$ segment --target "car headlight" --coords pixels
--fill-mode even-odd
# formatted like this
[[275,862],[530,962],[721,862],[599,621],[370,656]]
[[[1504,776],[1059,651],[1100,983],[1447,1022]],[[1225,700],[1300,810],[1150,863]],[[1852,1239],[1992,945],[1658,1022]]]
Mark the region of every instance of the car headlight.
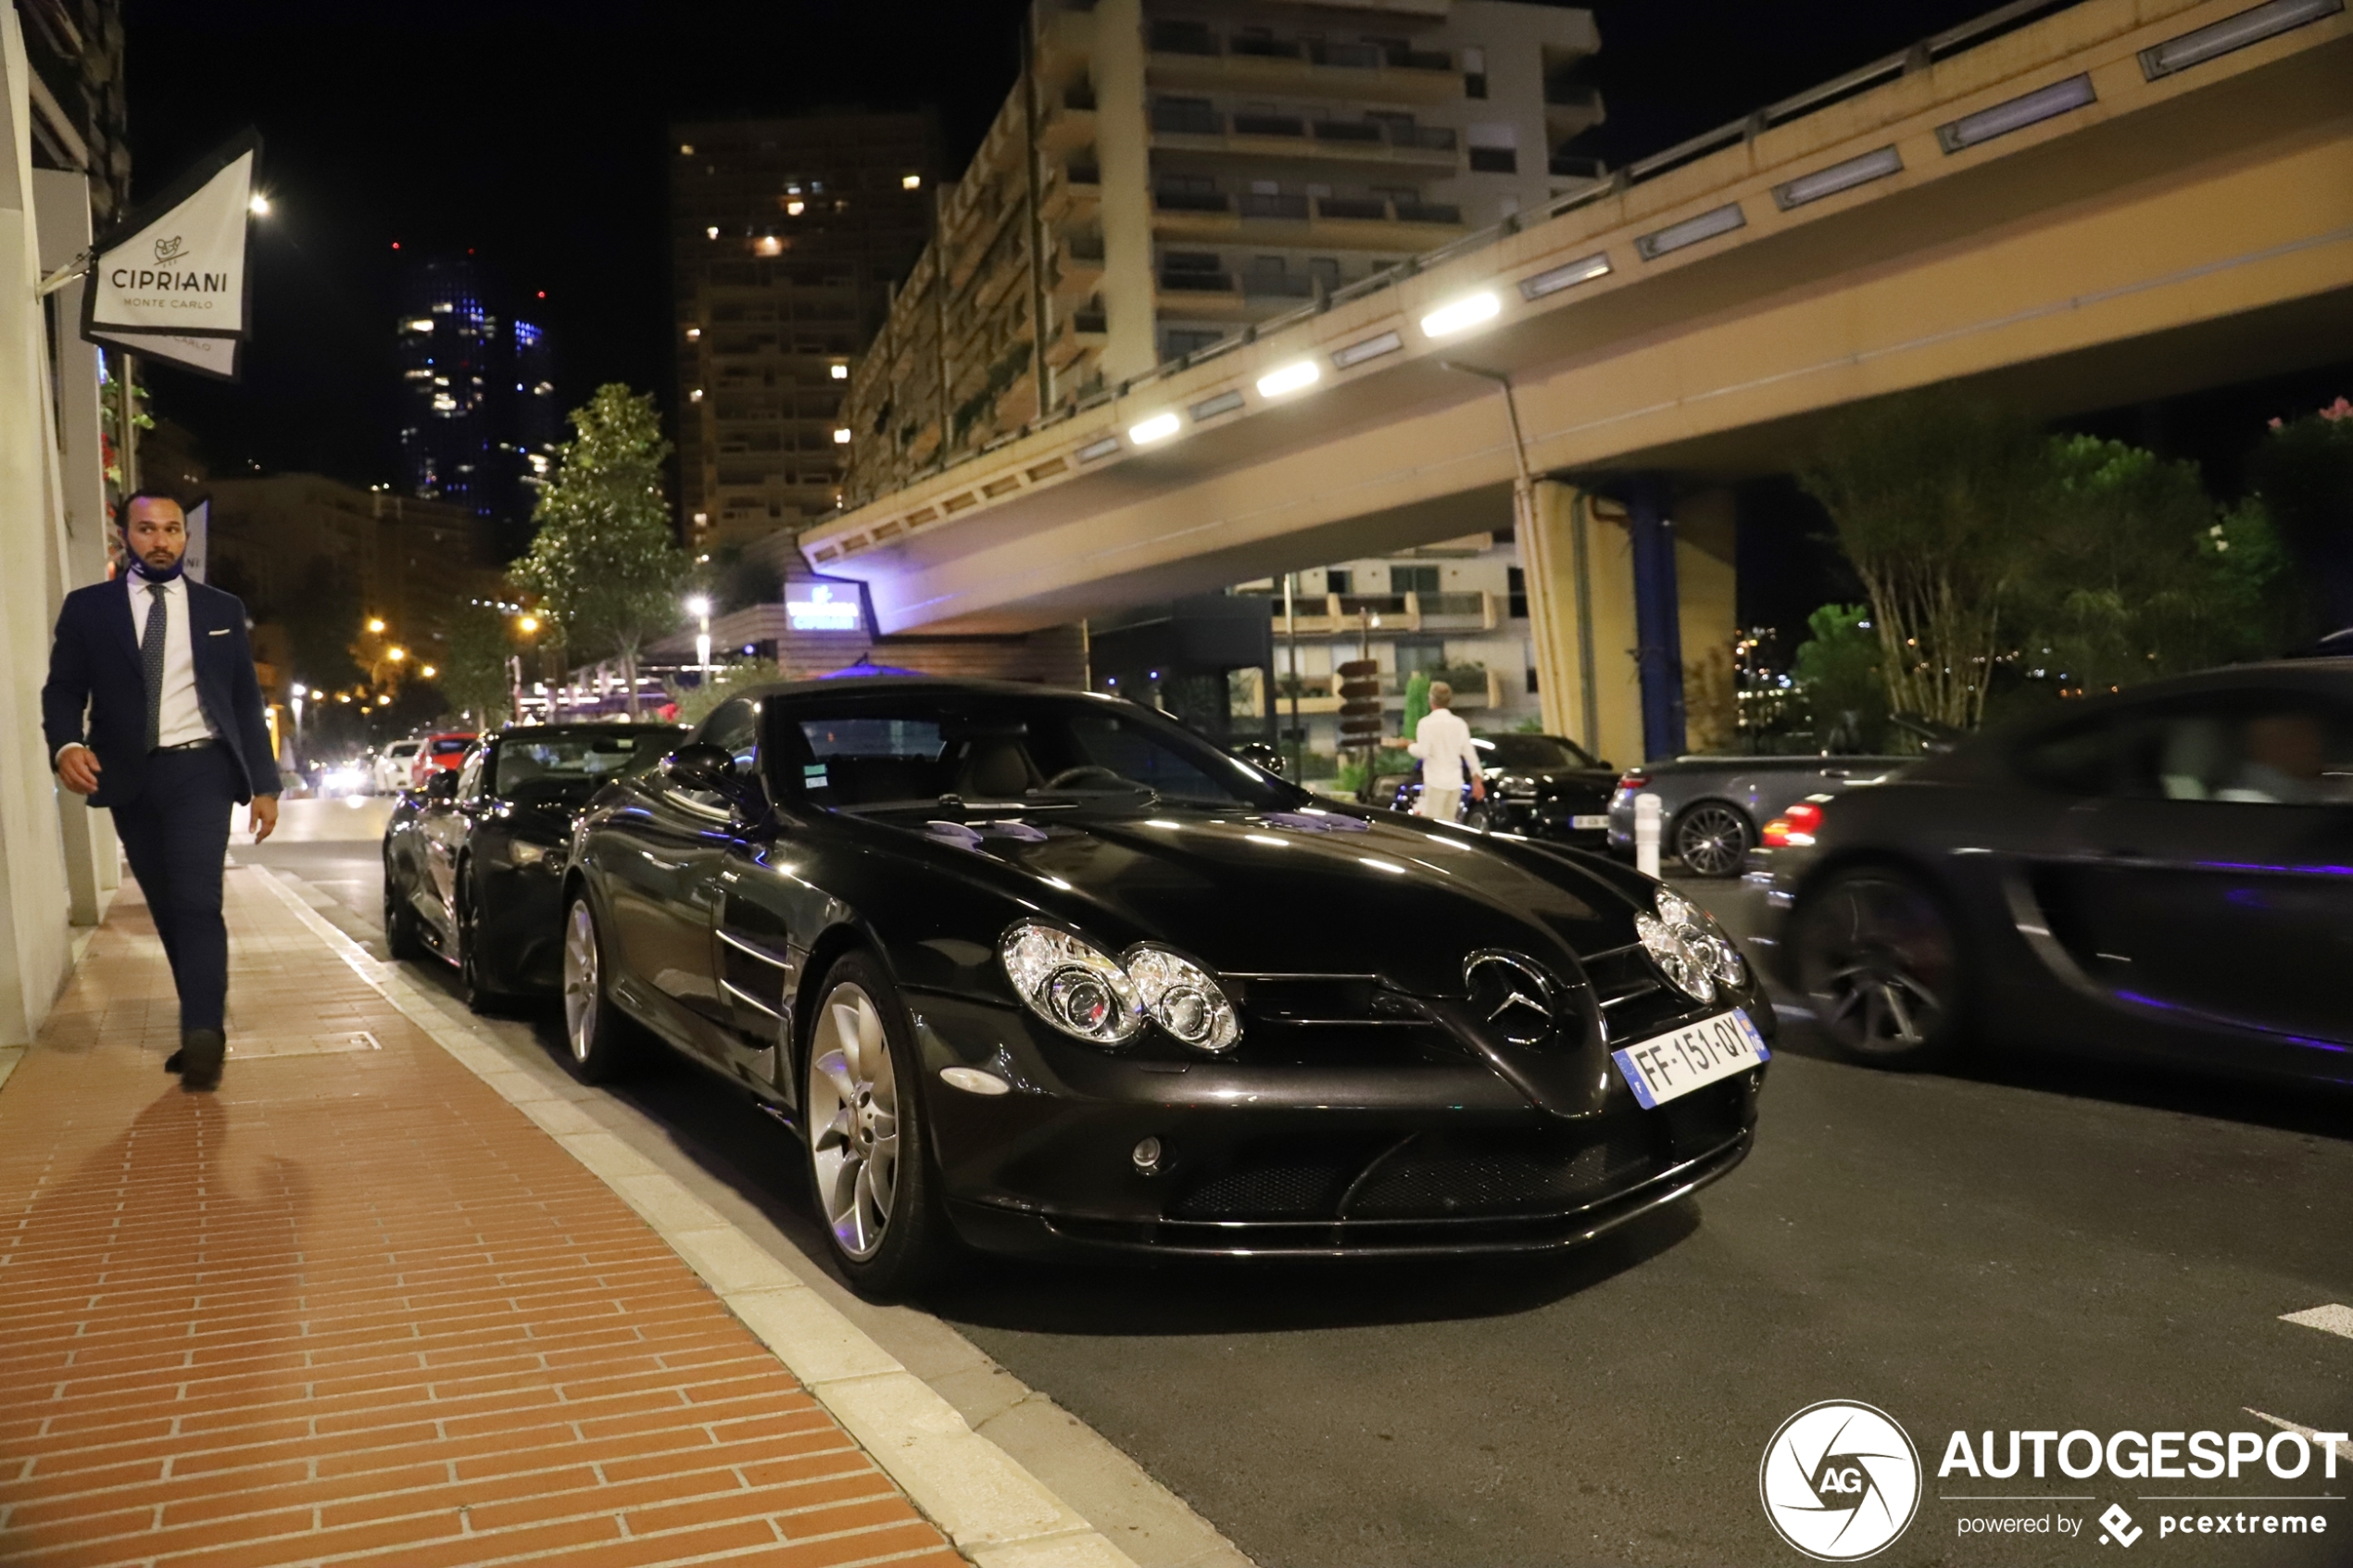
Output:
[[1055,928],[1026,921],[1011,926],[1000,942],[1000,962],[1025,1005],[1056,1029],[1089,1043],[1105,1046],[1124,1045],[1142,1025],[1144,1015],[1136,985],[1116,961],[1076,936]]
[[1674,986],[1702,1005],[1714,1001],[1718,989],[1739,990],[1748,983],[1747,966],[1730,936],[1708,912],[1667,888],[1660,887],[1655,897],[1655,913],[1638,910],[1633,919],[1638,937],[1658,969]]
[[1147,944],[1133,947],[1118,961],[1067,931],[1024,920],[1007,930],[1000,944],[1000,962],[1026,1007],[1058,1030],[1092,1044],[1114,1047],[1130,1040],[1149,1018],[1183,1045],[1213,1055],[1231,1049],[1242,1035],[1239,1016],[1214,977],[1195,963],[1168,949]]
[[1214,979],[1197,965],[1173,952],[1154,947],[1138,947],[1126,955],[1125,968],[1134,984],[1148,1015],[1182,1044],[1205,1052],[1217,1053],[1229,1049],[1240,1037],[1238,1015]]
[[560,866],[563,852],[560,847],[544,845],[520,840],[510,840],[508,848],[510,859],[516,867],[529,867],[547,862]]

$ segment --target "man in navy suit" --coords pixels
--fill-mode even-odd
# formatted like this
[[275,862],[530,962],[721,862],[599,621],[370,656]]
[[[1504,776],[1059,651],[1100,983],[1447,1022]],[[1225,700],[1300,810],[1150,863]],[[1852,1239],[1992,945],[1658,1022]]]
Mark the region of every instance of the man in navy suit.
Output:
[[169,496],[141,491],[124,499],[118,513],[130,568],[121,578],[75,590],[62,604],[43,698],[44,734],[61,784],[114,813],[117,831],[170,960],[181,1005],[182,1047],[166,1064],[193,1091],[217,1087],[225,1054],[224,1010],[228,967],[222,879],[233,805],[250,802],[249,824],[258,843],[275,827],[280,783],[240,600],[184,576],[182,567],[187,542],[183,509]]

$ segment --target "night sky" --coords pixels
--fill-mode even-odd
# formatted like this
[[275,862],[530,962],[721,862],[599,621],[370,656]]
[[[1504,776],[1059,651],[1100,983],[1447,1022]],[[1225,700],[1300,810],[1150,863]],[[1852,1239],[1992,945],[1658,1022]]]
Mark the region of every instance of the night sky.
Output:
[[[244,383],[228,387],[158,367],[152,370],[157,411],[192,428],[215,472],[319,470],[362,484],[393,478],[393,268],[401,257],[465,247],[542,311],[558,342],[560,390],[567,408],[608,379],[670,395],[664,170],[669,120],[852,107],[938,109],[950,169],[961,168],[1015,78],[1022,0],[431,0],[322,6],[314,0],[127,0],[135,192],[154,189],[242,125],[259,127],[274,214],[258,229],[255,329]],[[1584,147],[1617,166],[1976,14],[1984,1],[1629,0],[1596,6],[1604,47],[1595,65],[1610,117]]]

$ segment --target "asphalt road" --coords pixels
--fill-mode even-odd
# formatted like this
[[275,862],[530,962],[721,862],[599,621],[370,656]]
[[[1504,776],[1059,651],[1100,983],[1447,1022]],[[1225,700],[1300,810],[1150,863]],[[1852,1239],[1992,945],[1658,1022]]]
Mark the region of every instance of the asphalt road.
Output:
[[[1580,1254],[1538,1265],[1041,1269],[983,1262],[921,1304],[1132,1457],[1265,1568],[1802,1563],[1769,1529],[1758,1499],[1759,1460],[1783,1420],[1818,1400],[1861,1400],[1893,1414],[1920,1451],[1926,1473],[1918,1516],[1875,1563],[2020,1565],[2130,1562],[2318,1565],[2353,1562],[2353,1459],[2283,1482],[2256,1468],[2233,1482],[1937,1477],[1951,1433],[2211,1431],[2353,1428],[2353,1311],[2334,1332],[2282,1319],[2353,1298],[2353,1099],[1997,1058],[1961,1076],[1902,1076],[1853,1068],[1819,1053],[1799,1018],[1785,1027],[1753,1158],[1713,1189]],[[710,1174],[806,1237],[806,1200],[775,1124],[727,1086],[679,1063],[616,1090]],[[233,849],[237,858],[287,869],[342,903],[331,917],[358,937],[374,936],[381,888],[368,812],[319,806],[296,826],[313,840]],[[2320,1515],[2324,1536],[2160,1537],[2160,1514]],[[547,1012],[497,1022],[499,1034],[558,1053],[560,1033]],[[2130,1553],[2104,1545],[2099,1515],[2113,1502],[2133,1517]],[[2049,1534],[1963,1535],[1964,1523],[2011,1517],[2056,1527]],[[1738,929],[1746,912],[1733,889],[1693,889]]]

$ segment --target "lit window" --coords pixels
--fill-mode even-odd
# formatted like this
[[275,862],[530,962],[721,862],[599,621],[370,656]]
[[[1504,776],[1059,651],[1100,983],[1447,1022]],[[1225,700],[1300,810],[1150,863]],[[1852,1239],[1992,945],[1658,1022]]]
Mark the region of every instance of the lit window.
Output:
[[901,185],[904,190],[912,191],[919,189],[922,183],[922,176],[917,173],[909,173],[902,177]]
[[716,240],[719,236],[720,231],[716,225],[707,226],[706,234],[708,239]]
[[838,445],[848,445],[851,438],[851,432],[847,428],[837,428],[834,432],[834,442]]
[[700,333],[700,327],[688,327],[686,332],[686,337],[690,341],[699,340]]
[[690,402],[699,403],[703,398],[703,390],[699,388],[690,390],[689,398]]
[[839,381],[848,379],[849,372],[849,367],[842,363],[835,363],[830,368],[829,371],[831,379]]
[[690,144],[682,144],[679,148],[681,156],[692,156],[695,150],[694,146]]
[[797,199],[786,202],[786,210],[789,216],[799,216],[802,214],[805,203]]

